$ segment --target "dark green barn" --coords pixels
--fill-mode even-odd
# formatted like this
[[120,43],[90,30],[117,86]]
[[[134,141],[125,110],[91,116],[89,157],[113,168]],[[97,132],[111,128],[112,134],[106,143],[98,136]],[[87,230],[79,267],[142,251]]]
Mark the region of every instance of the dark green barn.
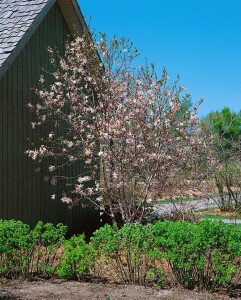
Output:
[[0,219],[15,219],[20,220],[32,226],[39,220],[46,222],[51,222],[55,224],[59,222],[66,224],[71,228],[71,232],[82,232],[91,233],[98,225],[99,219],[97,211],[89,207],[79,206],[69,209],[60,200],[50,200],[50,194],[60,194],[65,187],[60,184],[53,187],[42,180],[47,168],[46,162],[40,172],[36,172],[36,167],[24,152],[29,148],[28,138],[38,145],[44,132],[37,133],[30,127],[34,117],[27,109],[27,103],[36,103],[37,100],[33,88],[37,86],[40,75],[41,69],[50,70],[50,64],[47,50],[48,46],[56,46],[63,53],[66,40],[69,35],[81,34],[85,25],[82,15],[76,0],[0,0],[0,144]]

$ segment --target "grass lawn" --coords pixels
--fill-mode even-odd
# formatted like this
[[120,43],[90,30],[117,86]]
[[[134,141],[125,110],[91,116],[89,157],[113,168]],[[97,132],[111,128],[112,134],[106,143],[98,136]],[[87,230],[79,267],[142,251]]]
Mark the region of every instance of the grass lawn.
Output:
[[236,220],[241,220],[241,216],[223,216],[219,215],[205,214],[207,215],[202,215],[201,218],[208,219],[218,219],[223,220],[221,219]]

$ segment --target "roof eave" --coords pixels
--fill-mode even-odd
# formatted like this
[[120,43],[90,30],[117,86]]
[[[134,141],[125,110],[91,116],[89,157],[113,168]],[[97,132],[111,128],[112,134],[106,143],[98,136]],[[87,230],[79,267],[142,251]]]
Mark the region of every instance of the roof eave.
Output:
[[[92,36],[86,23],[80,8],[77,1],[75,0],[57,0],[57,1],[64,16],[71,33],[73,37],[80,36],[84,33],[87,34],[90,40],[92,39]],[[99,54],[97,50],[96,52],[97,56],[97,61],[102,62]]]
[[40,24],[43,20],[54,4],[55,4],[56,0],[49,0],[47,3],[38,15],[34,21],[25,33],[17,45],[11,53],[6,59],[0,68],[0,81],[4,75],[8,70],[10,68],[14,61],[23,49],[29,40]]
[[85,22],[84,18],[82,14],[79,6],[76,0],[57,0],[58,3],[62,13],[71,32],[72,36],[78,36],[82,34],[84,32],[88,32],[88,28]]

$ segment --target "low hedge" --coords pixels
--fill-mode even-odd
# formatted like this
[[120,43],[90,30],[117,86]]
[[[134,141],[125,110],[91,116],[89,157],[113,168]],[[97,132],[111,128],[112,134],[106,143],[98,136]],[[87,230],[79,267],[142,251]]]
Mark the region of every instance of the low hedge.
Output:
[[97,253],[97,257],[101,258],[101,264],[106,266],[117,277],[123,282],[128,283],[146,284],[150,281],[156,280],[159,285],[163,283],[164,277],[159,266],[157,266],[157,260],[160,252],[155,247],[155,240],[152,231],[152,225],[142,226],[143,225],[126,224],[119,230],[114,226],[106,225],[95,232],[91,240],[91,244]]
[[53,277],[60,262],[60,256],[56,254],[65,241],[64,237],[67,231],[67,227],[61,224],[54,226],[51,224],[43,224],[43,222],[38,222],[35,228],[31,231],[29,226],[19,221],[9,220],[11,221],[0,220],[0,275],[1,275],[11,278],[26,277],[30,276]]
[[89,274],[90,270],[94,268],[94,264],[96,256],[95,252],[92,246],[86,243],[85,238],[84,240],[84,235],[77,235],[79,236],[74,236],[64,242],[64,250],[61,259],[61,261],[58,267],[57,272],[58,276],[62,278],[72,279],[76,279],[78,280],[85,276]]
[[155,245],[159,248],[163,258],[168,262],[176,281],[185,287],[190,288],[198,288],[203,289],[216,290],[222,287],[226,287],[232,283],[239,280],[241,270],[240,266],[241,250],[241,230],[231,225],[226,224],[219,221],[210,221],[206,220],[196,224],[185,222],[177,222],[173,223],[169,222],[157,223],[153,226],[152,231],[155,238]]
[[151,283],[162,287],[173,277],[176,282],[187,288],[194,288],[212,290],[216,290],[227,287],[239,281],[241,272],[240,262],[241,254],[241,229],[225,224],[220,221],[212,221],[206,220],[199,223],[177,222],[168,221],[145,225],[126,224],[120,230],[115,226],[106,225],[95,232],[89,243],[86,243],[83,235],[74,236],[68,240],[64,239],[68,227],[61,224],[57,225],[38,223],[34,229],[30,230],[29,226],[18,221],[8,221],[0,220],[0,275],[12,278],[35,276],[42,277],[58,277],[78,280],[89,274],[96,275],[101,270],[110,277],[110,275],[122,282],[128,283],[147,284]]

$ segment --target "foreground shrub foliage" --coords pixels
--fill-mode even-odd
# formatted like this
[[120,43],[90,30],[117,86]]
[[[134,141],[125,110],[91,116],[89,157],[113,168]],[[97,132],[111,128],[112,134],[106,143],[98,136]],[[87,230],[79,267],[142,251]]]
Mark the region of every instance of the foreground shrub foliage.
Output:
[[78,236],[74,236],[68,240],[64,241],[64,250],[59,268],[58,269],[58,275],[62,278],[75,279],[79,279],[85,275],[89,273],[91,267],[94,267],[94,259],[95,257],[93,248],[85,242],[83,234]]
[[85,240],[83,235],[74,236],[68,240],[64,239],[67,227],[60,224],[56,226],[39,222],[34,229],[30,230],[29,226],[18,221],[6,221],[0,220],[0,275],[10,278],[19,278],[36,276],[41,277],[57,277],[79,280],[87,275],[101,275],[121,282],[143,284],[154,284],[161,287],[168,282],[172,283],[174,278],[175,282],[187,288],[194,288],[210,290],[216,290],[234,285],[240,280],[241,274],[240,260],[241,256],[241,230],[232,225],[228,225],[218,221],[203,221],[199,223],[177,222],[166,221],[145,225],[126,224],[120,229],[115,226],[106,225],[95,232],[88,245]]
[[36,276],[49,277],[54,275],[59,263],[60,258],[58,254],[58,251],[63,242],[65,233],[67,232],[67,227],[59,223],[56,227],[51,224],[43,224],[43,222],[38,222],[35,228],[31,231],[29,226],[19,221],[9,220],[11,221],[0,220],[0,274],[12,278],[31,276],[35,275]]
[[99,257],[101,257],[101,263],[106,264],[122,282],[131,283],[146,284],[148,280],[156,280],[160,283],[163,279],[161,269],[157,267],[156,262],[157,254],[155,247],[154,248],[155,243],[150,224],[146,226],[130,224],[125,224],[119,231],[116,226],[106,225],[95,232],[91,242]]
[[11,221],[5,221],[1,220],[0,223],[0,274],[9,277],[14,277],[18,274],[22,274],[28,267],[29,263],[29,259],[28,255],[30,243],[29,242],[29,230],[30,232],[29,226],[21,222]]
[[156,244],[159,248],[163,256],[168,262],[176,281],[185,287],[192,288],[196,287],[214,290],[220,287],[227,287],[235,277],[238,281],[240,272],[241,238],[241,231],[230,225],[225,224],[218,221],[203,221],[197,224],[185,222],[177,222],[173,223],[169,222],[157,223],[153,226],[153,232]]

